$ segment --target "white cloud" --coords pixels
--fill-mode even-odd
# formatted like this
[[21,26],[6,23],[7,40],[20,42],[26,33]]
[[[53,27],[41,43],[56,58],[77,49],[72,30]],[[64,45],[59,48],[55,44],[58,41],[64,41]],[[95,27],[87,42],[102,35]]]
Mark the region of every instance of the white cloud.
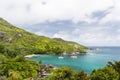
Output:
[[93,20],[88,17],[89,14],[90,16],[93,12],[101,10],[100,11],[107,9],[112,6],[114,6],[113,1],[115,0],[18,0],[0,0],[0,17],[2,17],[15,24],[17,24],[21,25],[30,23],[33,24],[39,22],[51,21],[62,20],[68,20],[70,19],[74,21],[72,22],[76,22],[83,21],[92,22]]
[[101,20],[102,25],[103,23],[112,22],[119,21],[120,23],[120,0],[114,0],[113,4],[114,2],[114,6],[110,13],[104,18]]
[[[57,21],[61,21],[70,20],[76,24],[73,25],[74,29],[72,31],[69,29],[70,27],[68,26],[68,30],[61,30],[57,32],[56,31],[53,33],[47,32],[47,30],[43,30],[46,29],[51,29],[49,27],[52,27],[48,25],[49,26],[48,27],[43,29],[39,28],[39,26],[33,26],[37,28],[35,29],[39,29],[41,30],[34,31],[37,34],[43,35],[51,37],[60,37],[66,40],[69,40],[76,41],[83,44],[88,45],[120,45],[120,31],[119,27],[116,29],[114,29],[116,23],[112,23],[115,22],[120,22],[120,0],[0,0],[0,17],[1,17],[16,25],[24,27],[25,25],[26,26],[38,23],[46,23],[46,21],[52,22]],[[92,13],[98,12],[102,12],[106,11],[109,10],[107,14],[103,15],[105,16],[101,18],[94,18],[90,16],[95,14]],[[76,26],[78,24],[76,23],[80,24],[77,22],[86,22],[84,23],[88,25]],[[106,24],[113,24],[111,25],[107,25],[106,27]],[[102,17],[99,15],[95,15],[100,17]],[[90,26],[92,25],[90,24],[96,24],[94,25]],[[25,28],[27,29],[29,29],[30,28]]]
[[65,32],[67,31],[63,32],[59,32],[53,35],[53,37],[60,37],[66,40],[78,41],[76,42],[81,43],[83,43],[81,44],[92,46],[90,45],[95,46],[97,46],[95,45],[100,46],[119,46],[120,44],[119,40],[120,42],[120,32],[116,33],[117,29],[113,32],[110,27],[106,26],[96,26],[98,27],[94,26],[90,26],[88,27],[82,27],[74,29],[72,32]]

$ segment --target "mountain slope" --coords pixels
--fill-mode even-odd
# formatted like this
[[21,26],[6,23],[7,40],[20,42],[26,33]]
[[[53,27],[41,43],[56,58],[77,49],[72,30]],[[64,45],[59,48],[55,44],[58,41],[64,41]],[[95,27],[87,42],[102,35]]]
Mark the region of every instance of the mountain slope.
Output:
[[74,45],[77,45],[78,47],[78,51],[84,53],[85,53],[85,51],[86,47],[74,42],[66,41],[65,41],[61,39],[52,39],[47,37],[35,35],[35,34],[28,32],[22,29],[16,27],[4,20],[5,19],[0,18],[0,48],[1,48],[4,50],[0,51],[0,53],[5,52],[3,53],[9,56],[13,57],[20,54],[26,55],[27,54],[45,54],[43,53],[52,54],[57,54],[61,53],[65,51],[71,53],[72,53],[74,49]]

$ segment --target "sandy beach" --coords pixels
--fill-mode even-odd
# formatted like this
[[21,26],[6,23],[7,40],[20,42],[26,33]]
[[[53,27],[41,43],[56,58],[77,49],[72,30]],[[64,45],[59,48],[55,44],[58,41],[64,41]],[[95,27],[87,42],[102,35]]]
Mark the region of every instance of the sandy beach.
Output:
[[38,56],[40,55],[32,54],[31,55],[27,55],[24,57],[29,58],[36,56]]

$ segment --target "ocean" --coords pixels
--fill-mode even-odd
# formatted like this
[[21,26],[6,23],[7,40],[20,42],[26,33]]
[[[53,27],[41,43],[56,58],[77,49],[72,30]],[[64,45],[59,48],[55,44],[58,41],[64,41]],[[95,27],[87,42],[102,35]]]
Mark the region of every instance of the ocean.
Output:
[[96,47],[100,49],[98,50],[88,50],[86,55],[77,55],[77,57],[78,58],[74,59],[69,56],[64,56],[64,59],[59,59],[59,57],[58,59],[59,55],[42,55],[29,58],[30,60],[35,61],[37,62],[41,60],[42,62],[42,64],[50,64],[58,67],[65,66],[71,67],[72,69],[82,71],[88,72],[86,73],[89,74],[95,69],[97,69],[105,67],[107,65],[108,61],[114,62],[115,61],[120,61],[120,47]]

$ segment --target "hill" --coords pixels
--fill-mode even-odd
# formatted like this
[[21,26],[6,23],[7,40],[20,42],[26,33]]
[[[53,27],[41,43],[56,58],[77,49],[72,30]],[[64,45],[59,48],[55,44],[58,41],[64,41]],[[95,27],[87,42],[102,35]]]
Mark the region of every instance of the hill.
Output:
[[15,56],[20,54],[24,55],[29,54],[57,54],[61,53],[65,51],[69,53],[72,53],[74,50],[74,45],[77,45],[78,49],[79,52],[81,53],[85,53],[85,51],[86,47],[74,42],[62,40],[63,39],[55,38],[53,39],[43,36],[36,35],[32,33],[28,32],[13,25],[4,20],[5,19],[0,18],[0,49],[1,47],[2,51],[0,51],[0,53],[3,53],[8,56],[15,57]]

